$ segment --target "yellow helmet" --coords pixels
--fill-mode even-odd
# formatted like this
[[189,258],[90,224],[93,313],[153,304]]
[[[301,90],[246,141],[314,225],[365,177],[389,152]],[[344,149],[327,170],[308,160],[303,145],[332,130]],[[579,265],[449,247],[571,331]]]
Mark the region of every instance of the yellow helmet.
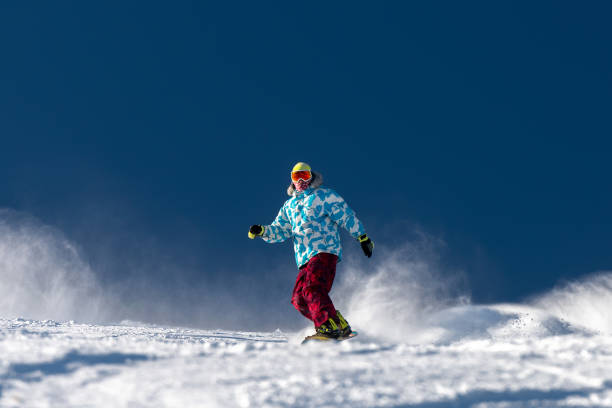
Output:
[[291,172],[302,171],[311,171],[311,167],[306,163],[302,162],[297,162],[299,163],[295,164]]

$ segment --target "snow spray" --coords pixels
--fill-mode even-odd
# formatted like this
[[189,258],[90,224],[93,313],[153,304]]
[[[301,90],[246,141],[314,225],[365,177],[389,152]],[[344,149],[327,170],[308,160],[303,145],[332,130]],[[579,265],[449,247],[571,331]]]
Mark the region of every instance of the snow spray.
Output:
[[465,339],[478,339],[533,337],[543,337],[576,333],[612,333],[612,272],[600,272],[577,281],[566,283],[550,291],[519,304],[495,304],[485,305],[471,304],[464,275],[459,272],[450,272],[442,266],[438,254],[442,244],[422,233],[420,239],[391,250],[377,247],[377,257],[372,259],[372,263],[354,261],[355,257],[349,257],[345,265],[340,266],[341,270],[336,305],[344,314],[352,325],[362,334],[391,341],[415,344],[420,343],[449,343]]
[[418,241],[390,250],[378,246],[376,256],[371,259],[370,263],[359,263],[348,261],[346,265],[341,266],[339,289],[335,292],[338,297],[337,308],[346,307],[345,315],[351,324],[363,334],[395,341],[407,341],[411,342],[428,341],[431,334],[427,329],[427,321],[430,316],[443,309],[469,303],[464,276],[459,272],[443,272],[437,253],[439,248],[444,243],[420,233]]
[[44,225],[32,217],[9,209],[0,209],[0,318],[15,318],[94,321],[103,318],[102,295],[91,268],[81,257],[73,244],[66,239],[60,231]]
[[580,280],[569,282],[559,286],[551,291],[532,300],[534,306],[545,310],[561,319],[579,327],[583,327],[592,331],[608,334],[612,334],[612,271],[594,273]]

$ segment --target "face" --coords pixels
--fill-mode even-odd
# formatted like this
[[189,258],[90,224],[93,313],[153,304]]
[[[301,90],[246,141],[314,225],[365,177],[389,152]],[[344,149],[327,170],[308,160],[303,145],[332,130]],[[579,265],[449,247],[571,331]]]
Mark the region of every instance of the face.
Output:
[[301,192],[307,189],[310,183],[310,180],[306,181],[302,179],[301,179],[296,182],[294,180],[294,185],[297,191],[300,192]]

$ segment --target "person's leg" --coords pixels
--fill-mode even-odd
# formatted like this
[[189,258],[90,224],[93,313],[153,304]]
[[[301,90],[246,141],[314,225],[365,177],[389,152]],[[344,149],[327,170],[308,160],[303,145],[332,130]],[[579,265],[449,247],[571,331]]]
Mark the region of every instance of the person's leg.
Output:
[[299,270],[295,285],[292,294],[291,302],[298,311],[303,315],[310,320],[313,320],[309,310],[307,301],[304,298],[302,294],[304,285],[304,281],[306,276],[306,267],[304,267]]
[[320,253],[309,260],[308,265],[304,268],[306,272],[302,292],[302,296],[308,304],[308,309],[316,327],[318,327],[324,323],[330,318],[337,320],[335,308],[329,296],[335,275],[336,265],[338,258],[336,255],[325,253]]

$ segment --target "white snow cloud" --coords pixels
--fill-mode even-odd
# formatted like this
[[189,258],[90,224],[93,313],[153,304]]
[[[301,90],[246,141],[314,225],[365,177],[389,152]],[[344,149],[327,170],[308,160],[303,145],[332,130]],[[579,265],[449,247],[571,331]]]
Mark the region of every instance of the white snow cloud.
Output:
[[347,308],[345,315],[352,325],[366,334],[395,341],[418,341],[417,337],[424,340],[434,335],[429,329],[427,322],[430,316],[443,309],[470,303],[463,273],[444,271],[440,263],[438,253],[444,243],[420,232],[417,240],[394,249],[377,248],[376,256],[371,259],[371,263],[350,263],[342,267],[341,288],[336,292],[339,296],[338,309],[342,305]]
[[372,338],[380,338],[395,342],[422,343],[448,343],[466,339],[485,338],[493,339],[542,337],[586,332],[612,333],[612,272],[601,272],[577,281],[567,283],[544,294],[520,304],[499,304],[483,305],[471,304],[465,276],[460,272],[448,271],[438,257],[444,243],[420,232],[419,239],[395,249],[378,248],[377,256],[369,262],[352,262],[350,257],[346,265],[340,267],[340,284],[334,293],[336,305],[344,314],[355,329]]
[[60,231],[42,224],[32,217],[7,209],[0,209],[0,316],[5,317],[19,317],[41,319],[96,321],[103,319],[106,312],[101,290],[89,265],[82,259],[74,245],[66,239]]
[[535,306],[545,310],[554,315],[574,325],[586,328],[592,331],[612,334],[612,272],[599,272],[579,280],[566,283],[541,296],[535,298],[532,302]]

